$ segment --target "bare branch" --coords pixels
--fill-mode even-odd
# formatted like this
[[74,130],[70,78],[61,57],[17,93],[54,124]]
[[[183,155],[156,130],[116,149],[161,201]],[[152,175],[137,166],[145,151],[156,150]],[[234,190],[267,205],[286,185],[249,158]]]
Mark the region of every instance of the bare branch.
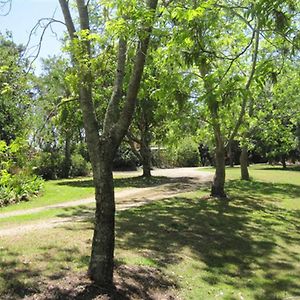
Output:
[[[57,23],[61,24],[65,26],[65,23],[59,20],[52,18],[41,18],[37,23],[32,29],[29,35],[29,36],[25,49],[23,56],[23,57],[26,56],[31,49],[36,49],[32,52],[36,51],[37,52],[33,55],[29,55],[29,58],[33,57],[26,72],[27,74],[32,68],[32,66],[38,57],[40,53],[44,36],[48,28],[51,28],[52,23]],[[38,44],[29,48],[29,47],[32,37],[40,27],[41,28],[43,29],[41,34],[40,37]],[[44,25],[43,23],[44,21],[48,22]]]
[[12,8],[12,0],[2,0],[4,1],[0,1],[0,11],[4,10],[7,6],[8,4],[8,8],[6,12],[2,14],[0,14],[0,16],[7,16],[10,12]]

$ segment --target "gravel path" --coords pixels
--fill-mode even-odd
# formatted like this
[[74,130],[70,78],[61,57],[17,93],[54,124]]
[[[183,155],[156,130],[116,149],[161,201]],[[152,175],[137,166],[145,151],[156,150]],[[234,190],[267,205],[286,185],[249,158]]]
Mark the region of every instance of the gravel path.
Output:
[[[174,182],[160,185],[154,187],[138,188],[131,188],[116,192],[116,205],[117,210],[123,210],[144,205],[150,202],[164,198],[170,198],[189,191],[196,190],[200,184],[208,182],[212,180],[212,174],[199,171],[198,168],[178,168],[174,169],[156,169],[151,173],[155,176],[164,176],[170,178],[175,178]],[[0,237],[5,236],[23,234],[36,230],[51,228],[71,222],[82,220],[84,217],[73,217],[47,219],[20,225],[14,225],[7,228],[0,228]],[[94,197],[42,207],[23,210],[19,210],[0,214],[0,219],[13,216],[32,214],[51,209],[63,208],[80,206],[89,204],[95,202]],[[138,172],[116,172],[116,175],[128,175],[137,176],[141,174]]]

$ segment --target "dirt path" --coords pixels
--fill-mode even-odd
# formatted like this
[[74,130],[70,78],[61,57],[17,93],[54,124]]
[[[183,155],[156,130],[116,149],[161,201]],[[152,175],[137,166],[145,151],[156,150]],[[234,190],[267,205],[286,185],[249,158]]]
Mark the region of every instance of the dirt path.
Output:
[[[131,188],[116,192],[116,202],[117,210],[123,210],[143,205],[156,200],[173,197],[185,192],[196,190],[202,184],[211,181],[212,174],[204,172],[198,171],[197,168],[178,168],[174,169],[158,169],[153,171],[153,176],[164,176],[170,178],[170,183],[160,185],[152,187],[140,188]],[[12,235],[23,234],[35,230],[51,228],[67,223],[82,220],[84,217],[70,217],[49,219],[45,220],[40,220],[29,224],[15,225],[5,228],[0,229],[0,237]],[[0,219],[15,216],[38,213],[50,209],[65,208],[85,205],[95,202],[94,197],[84,199],[36,208],[21,210],[0,214]],[[116,174],[131,175],[136,176],[141,175],[137,172],[116,172]]]

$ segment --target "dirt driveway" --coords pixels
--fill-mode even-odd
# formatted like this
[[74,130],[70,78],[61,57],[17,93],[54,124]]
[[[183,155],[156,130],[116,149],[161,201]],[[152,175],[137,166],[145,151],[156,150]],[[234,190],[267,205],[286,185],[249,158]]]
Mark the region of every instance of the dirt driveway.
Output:
[[[153,201],[165,198],[170,198],[189,191],[197,190],[201,185],[206,184],[211,181],[212,177],[210,173],[201,171],[197,168],[177,168],[173,169],[157,169],[152,172],[153,176],[164,176],[171,180],[166,183],[152,187],[138,188],[130,188],[116,192],[116,202],[117,210],[123,210],[144,205]],[[80,217],[66,217],[64,218],[55,218],[44,220],[40,220],[35,222],[18,225],[12,225],[7,228],[0,228],[0,237],[4,236],[24,234],[34,230],[52,228],[63,224],[80,220]],[[31,209],[21,210],[0,214],[0,218],[38,213],[42,211],[53,209],[86,205],[95,202],[94,197],[84,199]],[[142,174],[139,172],[115,172],[115,175],[138,176]]]

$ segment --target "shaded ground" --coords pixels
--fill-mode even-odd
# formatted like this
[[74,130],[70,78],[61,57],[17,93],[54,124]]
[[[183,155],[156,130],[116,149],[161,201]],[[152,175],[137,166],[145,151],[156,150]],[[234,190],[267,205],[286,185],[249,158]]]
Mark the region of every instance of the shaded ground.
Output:
[[29,296],[26,296],[22,299],[29,300],[69,300],[73,299],[80,300],[134,300],[138,300],[142,299],[147,300],[173,300],[178,299],[172,291],[175,289],[174,283],[158,270],[150,267],[130,266],[131,267],[123,265],[116,268],[114,277],[115,289],[110,291],[104,290],[94,284],[83,274],[70,274],[58,279],[48,282],[46,287],[41,288],[42,292],[33,294]]

